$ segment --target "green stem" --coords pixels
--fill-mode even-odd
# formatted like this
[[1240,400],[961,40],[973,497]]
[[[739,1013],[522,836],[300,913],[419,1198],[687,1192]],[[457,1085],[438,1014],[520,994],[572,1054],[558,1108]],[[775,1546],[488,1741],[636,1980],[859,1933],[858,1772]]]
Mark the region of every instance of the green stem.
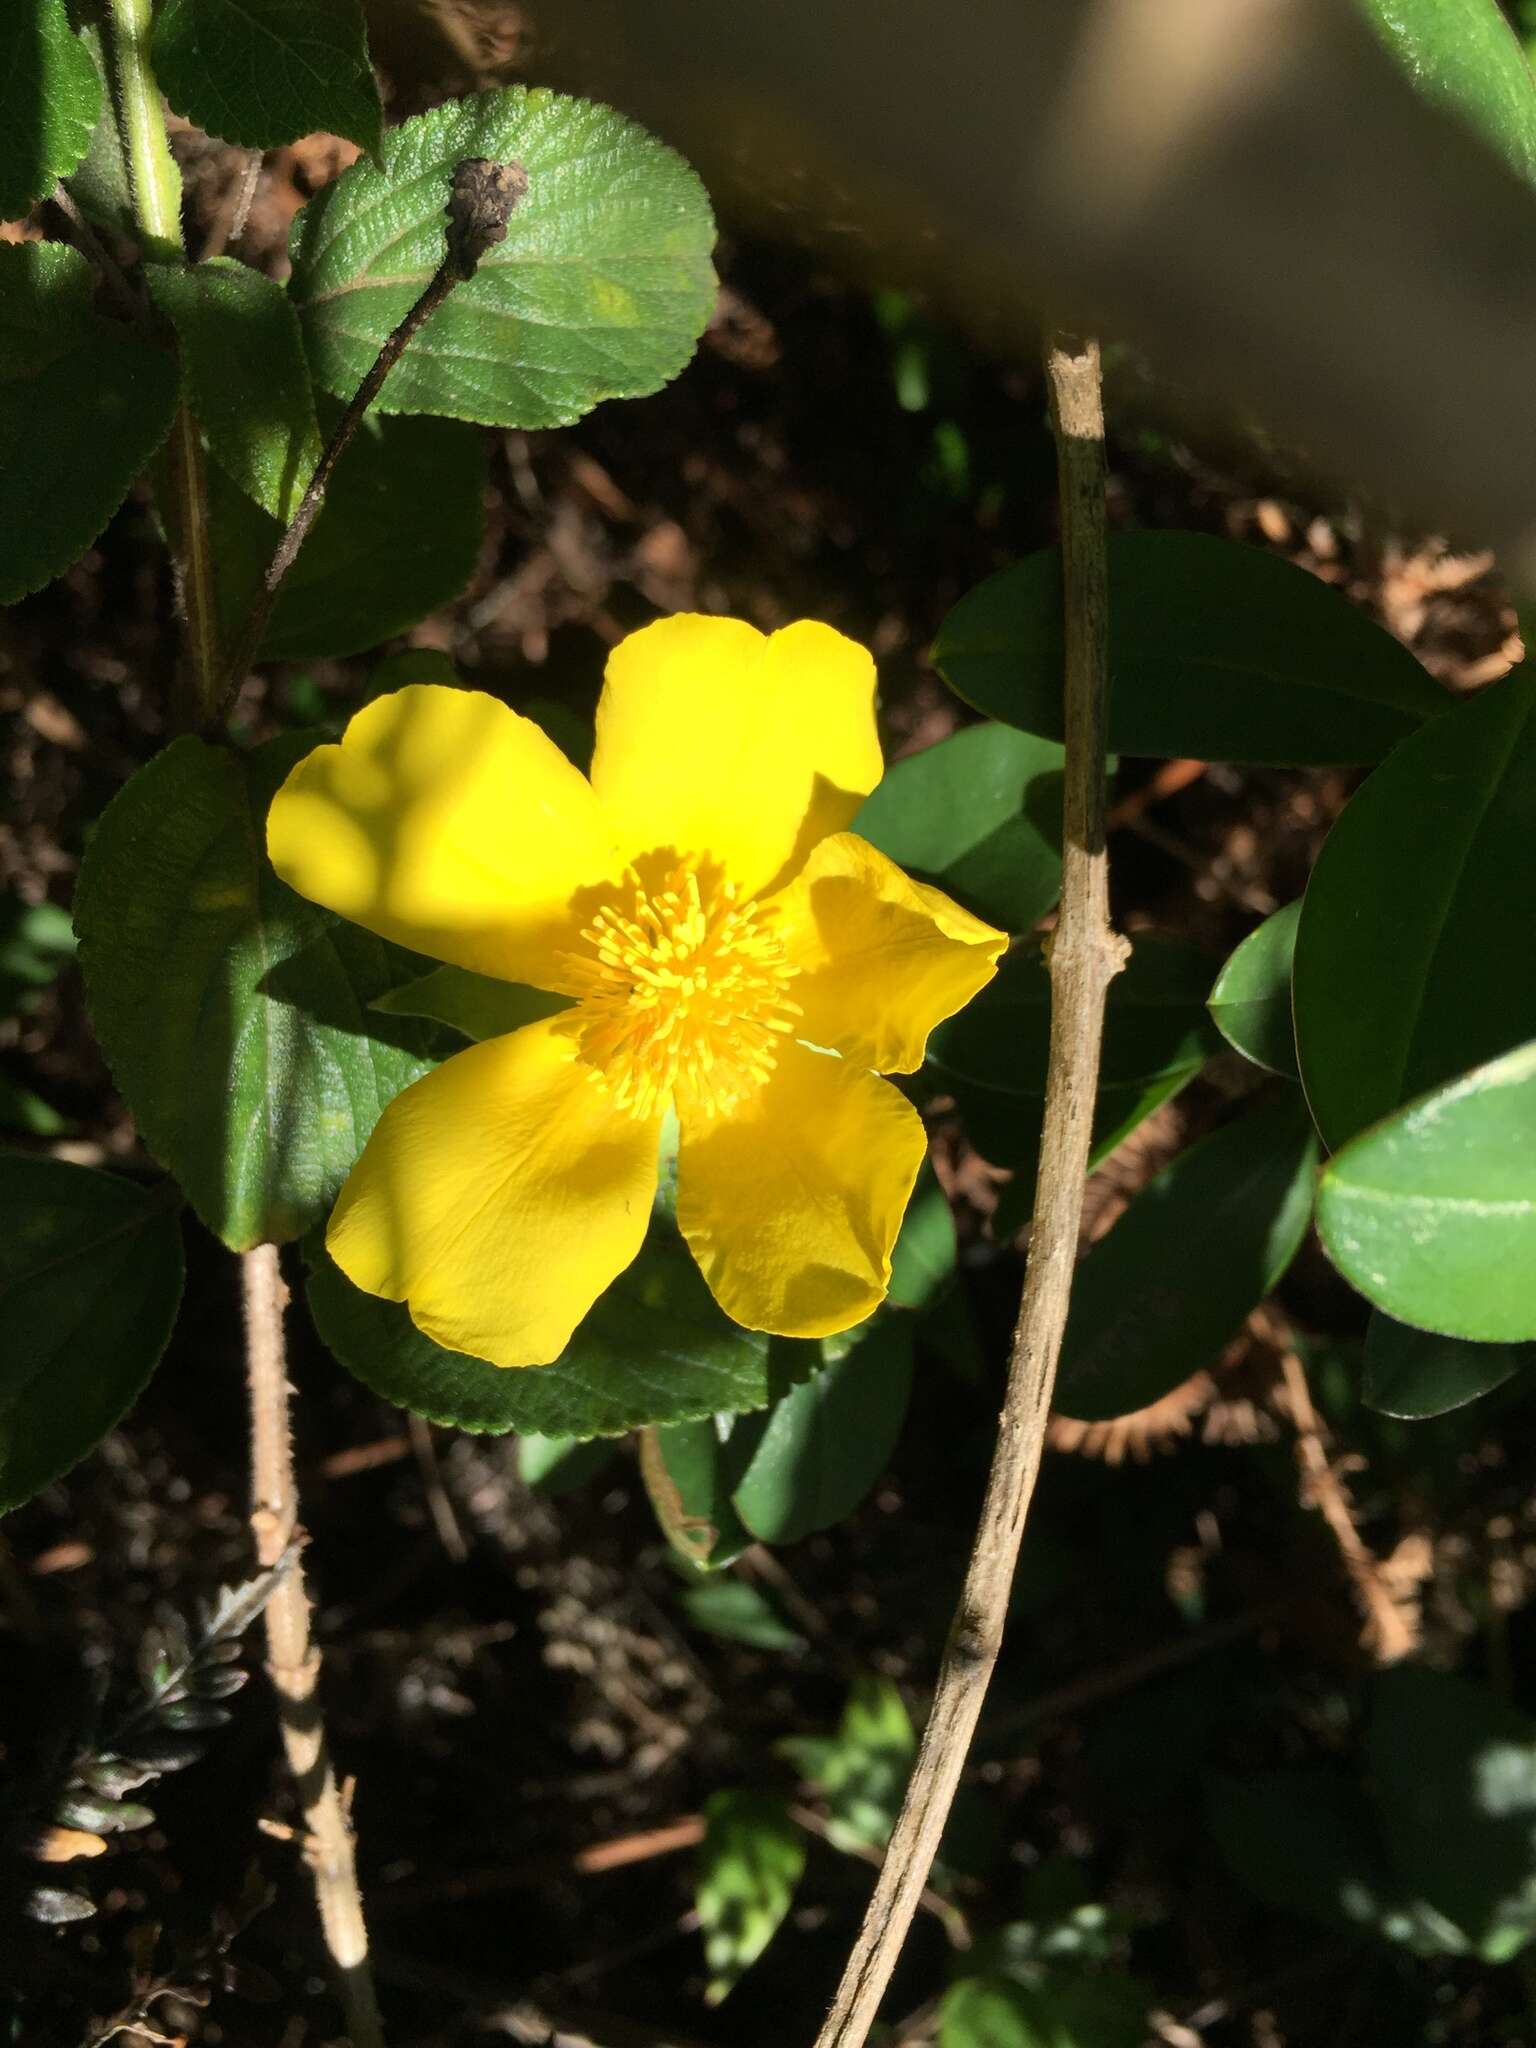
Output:
[[[201,442],[195,417],[184,403],[177,411],[167,443],[152,466],[152,479],[172,548],[179,599],[185,622],[187,681],[177,689],[176,722],[189,727],[201,723],[217,703],[221,665],[208,527],[207,493]],[[151,262],[186,263],[180,212],[180,175],[170,151],[162,103],[150,61],[151,0],[108,0],[109,53],[114,103],[128,162],[134,209],[144,256]]]

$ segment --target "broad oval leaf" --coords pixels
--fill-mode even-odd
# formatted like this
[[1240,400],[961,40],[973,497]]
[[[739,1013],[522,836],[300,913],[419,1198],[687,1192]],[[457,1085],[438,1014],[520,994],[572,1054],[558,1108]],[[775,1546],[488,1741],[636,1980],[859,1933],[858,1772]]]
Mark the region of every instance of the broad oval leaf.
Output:
[[153,29],[152,58],[156,77],[173,109],[209,134],[247,148],[270,150],[320,130],[344,136],[375,155],[379,150],[382,121],[380,97],[369,59],[363,10],[358,0],[163,0]]
[[418,1330],[405,1307],[361,1292],[318,1249],[309,1246],[308,1297],[318,1333],[339,1362],[378,1395],[438,1423],[489,1435],[514,1431],[575,1438],[621,1435],[636,1428],[764,1408],[789,1382],[771,1355],[768,1337],[735,1326],[717,1307],[688,1251],[676,1234],[658,1225],[635,1262],[594,1305],[555,1364],[508,1370],[440,1347]]
[[320,456],[321,446],[300,331],[290,299],[274,281],[244,265],[223,258],[193,265],[149,264],[146,273],[154,301],[176,331],[189,401],[217,462],[242,491],[284,526],[292,519]]
[[1314,869],[1303,903],[1294,964],[1294,1008],[1300,1075],[1324,1141],[1334,1148],[1407,1101],[1527,1039],[1536,1016],[1536,671],[1524,667],[1474,700],[1455,707],[1400,747],[1361,787],[1333,828]]
[[699,1849],[695,1888],[695,1902],[710,1976],[705,2000],[717,2005],[766,1948],[789,1910],[806,1859],[805,1837],[781,1799],[764,1793],[732,1790],[714,1793],[705,1805],[705,1833]]
[[[954,1094],[979,1152],[1001,1165],[1013,1165],[1032,1150],[1044,1096],[1049,1042],[1050,982],[1040,947],[1029,945],[1007,955],[992,982],[961,1012],[938,1027],[929,1040],[926,1072],[935,1085]],[[1100,1097],[1130,1100],[1166,1078],[1188,1078],[1221,1044],[1206,1009],[1212,964],[1204,953],[1182,941],[1138,934],[1125,969],[1110,982],[1100,1072]]]
[[1478,1344],[1413,1328],[1375,1309],[1368,1324],[1363,1353],[1362,1397],[1368,1408],[1401,1419],[1428,1419],[1461,1407],[1508,1381],[1516,1371],[1536,1366],[1536,1345]]
[[64,0],[10,0],[0,19],[0,220],[19,219],[83,161],[103,105],[102,85],[89,49],[71,30]]
[[973,912],[1006,930],[1026,931],[1055,904],[1060,892],[1061,856],[1062,746],[1007,725],[987,723],[964,729],[890,766],[849,827],[905,869],[940,886]]
[[528,428],[569,424],[604,399],[643,395],[659,389],[685,366],[713,309],[716,288],[710,257],[715,228],[701,184],[680,157],[612,109],[542,90],[519,87],[451,102],[403,122],[384,138],[381,169],[356,164],[305,208],[294,228],[292,284],[317,380],[348,397],[443,260],[450,175],[461,158],[520,162],[529,185],[512,216],[507,236],[428,321],[394,369],[378,402],[387,411],[436,413],[493,425]]
[[1190,1147],[1156,1175],[1076,1268],[1055,1404],[1062,1413],[1086,1421],[1104,1420],[1148,1406],[1212,1361],[1285,1272],[1300,1245],[1311,1216],[1317,1150],[1315,1137],[1295,1089],[1290,1089]]
[[[1445,708],[1445,694],[1406,649],[1336,591],[1285,560],[1258,548],[1195,533],[1146,531],[1110,535],[1108,553],[1110,696],[1107,743],[1114,753],[1292,764],[1377,760],[1426,718]],[[1052,740],[1062,739],[1062,608],[1059,553],[1035,554],[990,577],[956,604],[940,630],[932,658],[957,693],[985,713]]]
[[673,1549],[691,1564],[709,1572],[725,1568],[750,1546],[753,1538],[732,1504],[732,1491],[750,1455],[755,1433],[732,1417],[712,1416],[643,1429],[639,1438],[639,1466],[659,1527]]
[[169,430],[177,398],[176,365],[169,354],[92,312],[89,267],[76,252],[56,244],[0,244],[0,605],[12,604],[62,572],[98,537]]
[[786,1394],[772,1409],[731,1499],[746,1528],[766,1543],[785,1544],[835,1524],[856,1507],[884,1471],[898,1440],[914,1373],[911,1323],[897,1315],[877,1316],[850,1350]]
[[1211,1016],[1230,1045],[1257,1066],[1295,1078],[1297,1071],[1291,992],[1292,966],[1301,906],[1300,899],[1274,912],[1234,950],[1219,973],[1207,1003]]
[[121,1420],[142,1391],[168,1342],[180,1302],[184,1269],[177,1204],[168,1185],[145,1189],[117,1176],[47,1159],[0,1152],[0,1313],[6,1332],[0,1355],[0,1513],[19,1505],[80,1460]]
[[301,899],[276,878],[263,851],[264,820],[272,794],[315,737],[294,733],[243,755],[184,736],[137,773],[104,811],[81,868],[75,919],[91,1012],[99,1041],[147,1147],[172,1170],[205,1224],[233,1249],[297,1237],[325,1215],[389,1099],[431,1067],[435,1038],[422,1023],[378,1017],[370,1003],[417,964],[414,958]]
[[1536,1341],[1536,1040],[1412,1104],[1352,1140],[1328,1163],[1318,1195],[1318,1234],[1333,1263],[1373,1305],[1418,1328],[1485,1344]]
[[[280,589],[259,653],[264,660],[296,660],[358,653],[403,630],[456,598],[475,570],[484,530],[485,451],[481,435],[455,422],[423,419],[377,420],[370,416],[354,436],[332,479],[321,512]],[[209,474],[209,506],[224,637],[232,645],[284,529],[213,467]]]
[[1496,0],[1353,0],[1356,7],[1426,98],[1436,101],[1480,133],[1526,181],[1536,183],[1536,85],[1517,36]]

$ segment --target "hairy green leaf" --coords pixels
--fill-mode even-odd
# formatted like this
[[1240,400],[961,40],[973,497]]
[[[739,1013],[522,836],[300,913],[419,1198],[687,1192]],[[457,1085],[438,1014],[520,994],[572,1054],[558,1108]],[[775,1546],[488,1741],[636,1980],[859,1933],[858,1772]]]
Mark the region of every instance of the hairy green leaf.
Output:
[[0,1151],[0,1315],[6,1338],[0,1349],[0,1513],[29,1498],[87,1454],[124,1416],[146,1384],[172,1333],[185,1271],[176,1205],[167,1186],[147,1190],[112,1175],[47,1159]]
[[1412,1104],[1351,1140],[1329,1161],[1318,1191],[1318,1231],[1333,1265],[1374,1305],[1415,1327],[1484,1344],[1536,1341],[1536,1044],[1534,1040]]
[[[1276,555],[1198,533],[1143,531],[1110,535],[1108,552],[1110,692],[1107,744],[1114,752],[1284,764],[1373,761],[1445,705],[1445,695],[1407,650],[1336,591]],[[1052,740],[1062,739],[1062,613],[1059,554],[1052,549],[1015,564],[984,581],[949,612],[934,648],[934,661],[957,693],[985,713]]]
[[156,76],[174,110],[210,134],[247,148],[270,150],[320,130],[344,136],[376,156],[381,143],[382,109],[368,54],[365,20],[360,0],[164,0],[155,23],[151,53]]
[[222,259],[189,266],[151,264],[146,272],[155,303],[176,329],[188,399],[216,460],[241,490],[284,526],[292,517],[322,453],[298,321],[286,293],[265,275],[233,261]]
[[529,180],[505,238],[425,325],[392,373],[379,402],[388,411],[437,413],[494,425],[529,428],[568,424],[605,399],[642,395],[659,389],[686,364],[714,306],[713,225],[704,191],[688,165],[643,130],[605,106],[520,87],[448,103],[391,129],[383,142],[382,169],[358,163],[306,207],[294,229],[292,285],[317,380],[348,397],[443,260],[450,175],[461,158],[520,162]]
[[1078,1265],[1061,1360],[1056,1406],[1078,1420],[1102,1420],[1146,1407],[1213,1360],[1247,1315],[1276,1284],[1296,1254],[1311,1217],[1317,1143],[1296,1090],[1290,1089],[1179,1154],[1144,1189]]
[[1296,944],[1293,987],[1298,1067],[1324,1141],[1334,1147],[1410,1100],[1531,1037],[1536,1013],[1536,670],[1524,667],[1470,702],[1456,706],[1398,748],[1354,796],[1325,842],[1304,898]]
[[0,604],[11,604],[64,571],[101,532],[168,431],[176,405],[177,377],[172,356],[92,312],[90,271],[77,252],[55,244],[0,244]]
[[372,999],[409,972],[415,958],[306,902],[279,881],[264,857],[264,821],[271,796],[315,736],[294,733],[243,755],[184,736],[138,772],[104,812],[82,867],[75,911],[82,963],[96,1033],[147,1147],[172,1170],[207,1226],[234,1249],[298,1237],[328,1210],[388,1100],[431,1067],[434,1038],[426,1025],[378,1017]]
[[82,162],[103,107],[102,85],[89,49],[71,30],[64,0],[10,0],[0,16],[0,219],[18,219]]

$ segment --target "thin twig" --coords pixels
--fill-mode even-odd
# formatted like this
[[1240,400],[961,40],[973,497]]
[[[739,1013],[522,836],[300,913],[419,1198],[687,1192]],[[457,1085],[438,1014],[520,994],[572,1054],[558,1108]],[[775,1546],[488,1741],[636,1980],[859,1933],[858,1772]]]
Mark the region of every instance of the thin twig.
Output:
[[387,338],[345,410],[324,449],[298,507],[265,572],[263,584],[227,665],[219,707],[221,717],[257,654],[279,590],[321,508],[328,483],[352,438],[408,344],[458,284],[472,278],[485,251],[505,238],[511,213],[527,189],[527,174],[517,162],[501,164],[488,159],[465,159],[455,166],[445,256],[424,290]]
[[205,262],[215,259],[239,244],[247,226],[264,162],[264,152],[256,149],[244,153],[237,175],[202,248],[199,260]]
[[1047,346],[1046,371],[1058,461],[1064,597],[1065,717],[1063,884],[1060,916],[1050,942],[1051,1026],[1046,1100],[1027,1268],[993,1463],[966,1580],[950,1628],[931,1713],[881,1873],[817,2048],[862,2048],[912,1921],[949,1814],[1001,1643],[1015,1564],[1039,1467],[1078,1243],[1107,988],[1127,951],[1109,927],[1103,803],[1107,689],[1104,456],[1098,344],[1054,339]]
[[410,1440],[416,1459],[430,1514],[439,1540],[452,1561],[460,1565],[469,1558],[469,1548],[443,1481],[430,1423],[413,1411],[407,1417]]
[[[349,1815],[330,1760],[318,1688],[320,1655],[310,1636],[310,1608],[301,1564],[296,1560],[272,1593],[265,1610],[268,1670],[277,1695],[284,1748],[299,1792],[306,1828],[306,1858],[313,1874],[325,1942],[335,1972],[353,2048],[383,2048],[383,2033],[373,1982]],[[242,1254],[248,1386],[252,1451],[252,1523],[259,1565],[269,1571],[299,1539],[298,1502],[292,1443],[283,1317],[288,1298],[275,1245],[266,1244]]]

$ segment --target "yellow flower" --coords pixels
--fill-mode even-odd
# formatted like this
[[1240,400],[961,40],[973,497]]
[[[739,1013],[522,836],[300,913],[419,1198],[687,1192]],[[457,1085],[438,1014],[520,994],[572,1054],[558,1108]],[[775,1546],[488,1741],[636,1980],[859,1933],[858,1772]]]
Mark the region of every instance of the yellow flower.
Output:
[[638,1254],[653,1209],[663,1119],[674,1110],[679,1124],[677,1222],[718,1302],[741,1325],[796,1337],[825,1335],[863,1320],[885,1296],[892,1246],[926,1145],[920,1117],[880,1073],[916,1070],[929,1032],[989,980],[1006,939],[844,829],[882,773],[869,654],[826,626],[805,621],[768,636],[732,619],[682,615],[647,626],[610,655],[589,781],[533,723],[483,693],[417,684],[376,700],[294,769],[270,809],[267,843],[275,869],[298,892],[389,939],[458,966],[575,999],[564,1012],[460,1052],[393,1100],[343,1189],[328,1230],[329,1252],[360,1289],[407,1304],[417,1326],[442,1345],[512,1367],[555,1360],[595,1298]]

